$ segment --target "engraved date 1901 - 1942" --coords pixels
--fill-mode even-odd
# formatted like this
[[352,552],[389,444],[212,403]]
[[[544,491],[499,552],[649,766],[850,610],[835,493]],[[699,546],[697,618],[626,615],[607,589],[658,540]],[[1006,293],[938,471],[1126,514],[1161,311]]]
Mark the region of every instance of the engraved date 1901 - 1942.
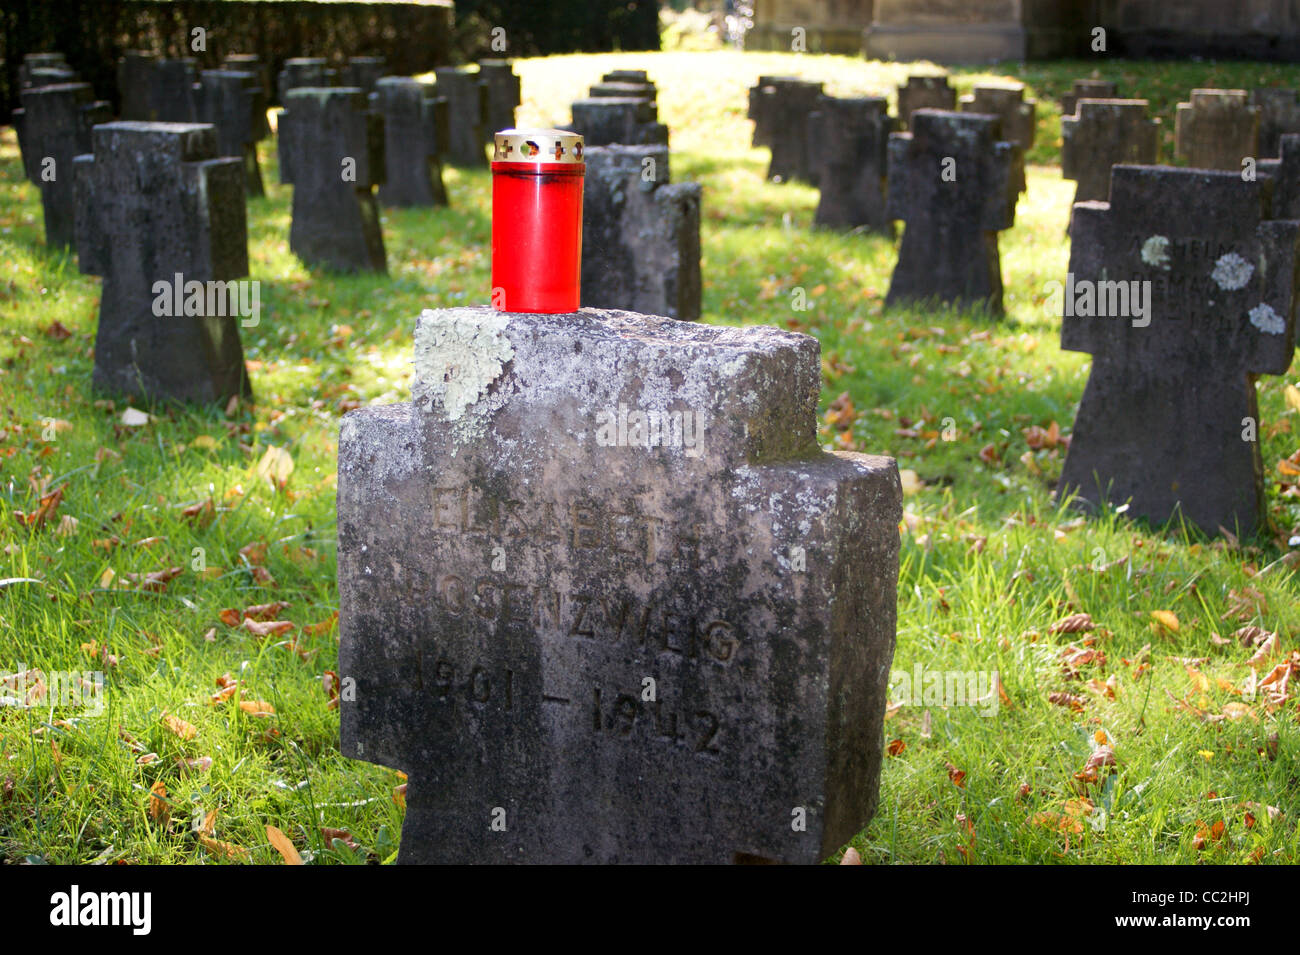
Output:
[[[645,701],[639,695],[595,686],[585,701],[563,694],[542,692],[542,707],[572,708],[586,711],[584,722],[595,733],[615,739],[628,739],[638,732],[648,734],[650,738],[681,746],[701,756],[717,755],[721,724],[716,714],[704,709],[670,708],[663,700]],[[475,666],[466,671],[445,657],[438,657],[428,671],[428,683],[436,699],[453,704],[460,702],[476,708],[495,706],[506,712],[514,711],[519,704],[515,671],[506,667],[495,674],[482,666]],[[426,666],[421,653],[417,666],[417,681],[421,689],[425,688]]]

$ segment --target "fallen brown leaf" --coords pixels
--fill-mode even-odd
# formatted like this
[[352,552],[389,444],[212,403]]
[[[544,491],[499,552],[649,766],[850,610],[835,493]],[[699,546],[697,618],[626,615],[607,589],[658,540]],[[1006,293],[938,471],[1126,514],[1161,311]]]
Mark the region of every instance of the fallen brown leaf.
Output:
[[164,712],[162,716],[162,721],[169,731],[184,740],[191,740],[195,738],[198,732],[196,727],[184,720],[171,714]]
[[251,606],[243,610],[243,616],[245,620],[262,621],[273,621],[281,611],[291,606],[289,602],[277,601],[269,603]]
[[1075,613],[1064,618],[1051,626],[1048,630],[1048,634],[1055,634],[1085,632],[1095,630],[1095,624],[1089,613]]
[[267,825],[266,830],[267,837],[271,844],[283,858],[284,864],[289,865],[303,865],[304,863],[300,854],[292,842],[278,827]]
[[206,835],[200,834],[198,838],[200,843],[213,854],[232,861],[245,862],[250,858],[247,850],[230,843],[216,840]]
[[295,629],[295,625],[288,621],[274,621],[260,622],[246,618],[241,626],[255,636],[261,638],[278,635]]
[[169,814],[170,808],[166,798],[166,789],[164,783],[160,780],[151,785],[148,813],[149,817],[156,822],[164,822]]

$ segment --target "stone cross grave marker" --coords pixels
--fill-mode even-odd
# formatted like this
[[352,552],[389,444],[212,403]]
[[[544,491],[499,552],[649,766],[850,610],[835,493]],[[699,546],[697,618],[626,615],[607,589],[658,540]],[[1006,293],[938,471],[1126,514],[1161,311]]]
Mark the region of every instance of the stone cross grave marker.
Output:
[[291,90],[299,88],[318,88],[334,86],[337,80],[337,71],[329,67],[326,59],[315,57],[299,57],[285,60],[282,68],[277,75],[276,89],[279,100],[283,104],[287,95]]
[[486,145],[495,131],[489,130],[488,91],[477,72],[462,68],[447,67],[435,69],[437,96],[447,98],[450,121],[450,139],[445,152],[446,160],[456,165],[472,167],[487,167]]
[[589,98],[608,97],[631,98],[644,98],[653,102],[657,100],[657,89],[644,70],[616,70],[604,74],[600,82],[590,87]]
[[1250,104],[1260,108],[1259,151],[1261,158],[1275,158],[1280,156],[1281,137],[1286,134],[1300,133],[1300,103],[1295,89],[1273,88],[1255,88],[1250,95]]
[[791,82],[780,82],[764,87],[760,93],[764,103],[759,109],[769,130],[767,137],[771,155],[767,178],[778,182],[801,181],[817,186],[817,173],[808,137],[808,117],[815,110],[822,95],[822,83],[798,80]]
[[1063,96],[1061,102],[1062,116],[1068,117],[1076,114],[1078,101],[1082,99],[1118,99],[1118,87],[1115,82],[1095,79],[1074,79],[1072,91]]
[[1192,168],[1241,171],[1243,157],[1259,158],[1259,108],[1249,105],[1246,90],[1195,89],[1191,92],[1190,102],[1177,104],[1175,119],[1175,136],[1176,156],[1187,161]]
[[995,115],[1001,119],[1002,139],[1018,144],[1025,151],[1032,147],[1035,137],[1035,112],[1036,100],[1024,100],[1024,87],[1018,84],[1014,86],[976,86],[972,93],[960,98],[961,111],[967,113]]
[[653,102],[657,102],[657,87],[652,83],[608,82],[603,81],[591,86],[588,94],[589,98],[611,97],[620,98],[642,98]]
[[[236,280],[248,273],[243,167],[238,158],[218,158],[216,133],[211,125],[128,122],[103,123],[92,130],[94,153],[75,158],[77,248],[81,272],[103,276],[93,378],[94,387],[118,393],[223,404],[233,396],[252,397],[239,337],[239,323],[256,314],[246,307],[258,300]],[[183,301],[183,308],[158,315],[159,302]]]
[[[326,88],[335,86],[336,71],[327,67],[327,61],[322,58],[292,58],[285,61],[283,69],[278,73],[277,88],[281,106],[287,109],[289,91],[300,88]],[[280,180],[282,184],[293,184],[295,172],[295,157],[293,153],[296,137],[284,135],[285,114],[281,113],[278,121],[277,142]]]
[[191,58],[163,59],[151,53],[130,50],[118,62],[118,81],[121,104],[120,112],[123,119],[153,122],[192,123],[197,120],[197,103],[196,88],[198,77],[196,61]]
[[29,179],[41,189],[46,245],[52,247],[71,247],[75,244],[76,198],[73,159],[92,150],[92,126],[110,121],[111,113],[109,103],[95,101],[91,85],[82,82],[28,88],[21,91],[25,146],[24,161]]
[[487,130],[489,138],[498,131],[514,128],[516,109],[521,105],[521,85],[519,76],[513,71],[513,60],[485,59],[478,62],[480,80],[486,86],[487,108]]
[[[19,68],[19,95],[21,103],[21,91],[30,88],[73,83],[77,82],[77,73],[68,66],[63,53],[25,54]],[[20,107],[13,111],[11,118],[25,175],[34,182],[24,143],[24,110]]]
[[910,128],[910,118],[915,111],[922,108],[952,111],[956,109],[956,91],[950,86],[948,76],[936,76],[909,75],[906,84],[897,88],[898,102],[898,118],[903,128]]
[[760,75],[755,85],[748,90],[748,105],[747,118],[754,122],[752,146],[771,146],[771,123],[765,109],[771,102],[770,98],[763,96],[763,89],[783,83],[799,82],[798,77],[784,76]]
[[47,53],[25,54],[19,67],[19,90],[30,87],[71,83],[77,81],[77,74],[67,62],[64,53]]
[[1300,133],[1288,133],[1280,137],[1279,158],[1260,160],[1257,171],[1260,176],[1266,176],[1272,179],[1272,219],[1300,220]]
[[348,62],[339,72],[339,85],[360,88],[368,95],[374,91],[376,82],[379,78],[388,74],[385,57],[372,56],[355,56],[349,58]]
[[372,99],[375,109],[383,116],[385,144],[385,178],[378,191],[378,201],[384,206],[447,206],[448,201],[443,181],[441,160],[449,135],[448,100],[437,96],[435,86],[407,77],[388,76],[378,80]]
[[149,83],[150,122],[194,123],[198,115],[197,92],[198,74],[196,61],[190,58],[157,60],[153,65]]
[[901,487],[892,459],[821,451],[815,438],[820,346],[809,337],[765,327],[726,328],[591,308],[567,315],[528,315],[466,308],[424,312],[416,328],[413,402],[355,410],[343,419],[339,448],[340,675],[356,691],[341,703],[342,753],[406,771],[409,781],[400,863],[728,863],[744,859],[814,863],[832,853],[866,824],[876,807],[887,680],[894,644]]
[[587,146],[668,144],[668,128],[658,121],[657,106],[655,102],[644,97],[592,97],[571,103],[572,122],[569,129],[582,135]]
[[996,116],[919,109],[913,116],[912,131],[891,133],[888,150],[887,214],[906,223],[886,305],[937,300],[960,306],[985,306],[994,315],[1003,313],[998,231],[1012,227],[1017,199],[1024,182],[1023,156],[1018,144],[1000,139],[1000,123]]
[[[235,54],[227,54],[222,61],[221,69],[230,72],[242,72],[254,74],[263,93],[264,101],[269,108],[274,90],[268,66],[255,54]],[[258,139],[268,138],[271,134],[264,113]]]
[[700,318],[702,290],[700,260],[701,186],[697,183],[670,184],[669,149],[663,145],[588,147],[584,153],[585,169],[581,279],[581,302],[587,307],[624,309],[688,320]]
[[358,88],[347,87],[293,89],[288,93],[281,126],[281,140],[289,140],[295,157],[290,248],[306,265],[341,271],[386,271],[385,253],[374,189],[383,181],[385,166],[383,116],[368,109],[368,97]]
[[619,69],[607,72],[602,77],[602,82],[615,83],[625,83],[652,84],[646,70]]
[[262,94],[263,109],[255,118],[255,137],[258,141],[269,139],[272,134],[266,112],[270,108],[272,93],[274,88],[271,82],[269,69],[256,54],[230,54],[223,59],[222,71],[249,73],[255,77]]
[[898,128],[897,120],[887,114],[887,99],[880,97],[845,99],[822,96],[809,120],[810,150],[818,157],[820,197],[814,219],[815,225],[846,229],[860,228],[893,234],[893,225],[885,210],[887,155],[889,135]]
[[1294,350],[1296,257],[1300,222],[1272,219],[1266,179],[1243,181],[1239,172],[1121,165],[1113,169],[1109,203],[1091,202],[1076,206],[1061,340],[1063,349],[1092,353],[1093,361],[1059,485],[1062,494],[1075,490],[1088,502],[1130,503],[1129,515],[1163,523],[1179,511],[1185,519],[1212,535],[1222,526],[1235,534],[1251,535],[1265,518],[1255,375],[1286,373]]
[[1074,201],[1107,200],[1111,167],[1118,164],[1155,164],[1157,157],[1159,120],[1146,117],[1148,101],[1111,99],[1100,100],[1084,99],[1079,101],[1074,113],[1062,117],[1062,176],[1077,181]]
[[246,196],[261,196],[265,194],[257,156],[256,145],[261,129],[265,124],[266,104],[263,92],[254,73],[206,70],[200,74],[200,83],[196,91],[196,111],[199,121],[216,126],[219,155],[241,157],[245,168]]
[[119,113],[123,120],[151,121],[153,70],[159,58],[154,54],[142,51],[128,51],[119,59],[117,68],[120,103]]

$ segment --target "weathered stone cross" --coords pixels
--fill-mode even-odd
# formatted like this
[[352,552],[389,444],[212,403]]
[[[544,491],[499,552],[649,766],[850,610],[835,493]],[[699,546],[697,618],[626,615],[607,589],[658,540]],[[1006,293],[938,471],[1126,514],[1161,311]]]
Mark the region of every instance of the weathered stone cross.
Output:
[[1162,523],[1178,513],[1212,535],[1221,527],[1240,535],[1250,534],[1265,520],[1255,375],[1285,373],[1294,351],[1296,258],[1300,223],[1271,218],[1269,180],[1245,181],[1236,172],[1123,165],[1113,168],[1109,203],[1091,202],[1075,206],[1069,271],[1076,295],[1067,297],[1061,347],[1095,356],[1059,485],[1091,502],[1130,503],[1130,514]]

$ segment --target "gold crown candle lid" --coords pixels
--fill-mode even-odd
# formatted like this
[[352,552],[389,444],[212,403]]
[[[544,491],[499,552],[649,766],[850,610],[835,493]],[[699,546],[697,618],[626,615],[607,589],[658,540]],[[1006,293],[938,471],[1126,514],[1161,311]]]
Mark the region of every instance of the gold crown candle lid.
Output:
[[552,163],[583,163],[584,142],[581,134],[557,129],[508,129],[495,133],[493,160],[499,162]]

